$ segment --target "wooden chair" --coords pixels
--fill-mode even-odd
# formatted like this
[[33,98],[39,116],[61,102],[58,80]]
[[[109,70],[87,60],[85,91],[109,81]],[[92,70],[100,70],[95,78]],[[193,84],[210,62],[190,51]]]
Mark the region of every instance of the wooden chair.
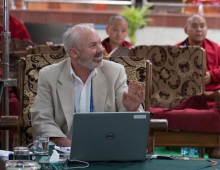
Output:
[[[18,62],[19,68],[18,73],[19,71],[18,84],[18,93],[20,104],[19,116],[1,116],[0,125],[1,130],[14,130],[14,135],[13,146],[25,146],[32,142],[32,131],[30,119],[30,115],[29,110],[32,103],[36,94],[37,85],[38,71],[43,67],[52,63],[56,63],[66,58],[64,49],[62,53],[50,52],[54,49],[57,49],[57,46],[52,46],[43,45],[41,46],[36,46],[28,48],[29,49],[38,49],[38,51],[34,51],[35,54],[30,55],[27,57],[23,58]],[[32,54],[30,50],[26,53]],[[35,53],[41,51],[40,55]],[[59,49],[64,48],[60,46]]]
[[48,52],[46,49],[44,52],[45,53],[28,55],[26,58],[22,58],[19,62],[19,75],[18,83],[20,106],[20,116],[19,114],[20,122],[20,139],[18,143],[20,145],[25,146],[32,142],[33,139],[31,121],[30,108],[34,101],[37,93],[37,88],[38,74],[41,68],[45,67],[45,66],[60,62],[68,57],[65,55],[65,51],[63,49],[63,53],[54,54],[50,54],[51,47],[54,47],[52,46],[45,46],[47,45],[41,47],[45,49],[48,48]]
[[137,46],[130,49],[129,56],[139,56],[151,61],[152,63],[152,88],[151,107],[163,107],[168,108],[173,107],[185,100],[195,95],[199,95],[203,94],[204,90],[204,81],[203,77],[206,71],[206,64],[205,51],[199,47],[186,47],[164,46]]
[[64,48],[63,45],[58,45],[54,44],[56,45],[40,45],[30,46],[27,48],[27,52],[28,56],[30,54],[44,54],[57,55],[61,55],[66,53]]
[[[33,45],[33,43],[28,40],[12,39],[10,44],[9,47],[10,51],[9,52],[9,78],[16,79],[18,78],[18,61],[20,58],[21,57],[25,57],[26,55],[26,49],[29,45]],[[14,85],[14,83],[12,83],[13,89],[13,91],[11,87],[10,89],[9,100],[9,115],[11,116],[1,116],[0,123],[0,129],[3,130],[9,129],[14,131],[14,137],[17,138],[18,136],[17,130],[16,130],[18,126],[18,116],[17,116],[19,111],[18,107],[19,103],[17,99],[17,98],[16,94],[17,89]],[[4,136],[4,133],[1,138],[2,138],[2,147],[6,147],[5,149],[7,148],[8,145],[7,144],[8,138]],[[3,42],[0,42],[0,60],[4,59],[2,57],[4,45]],[[2,109],[3,111],[5,106],[2,102]],[[10,125],[7,124],[7,122],[10,122]],[[11,138],[12,135],[10,131],[10,136]],[[7,146],[3,145],[4,142]],[[12,92],[12,91],[16,93],[12,93]],[[10,140],[11,141],[12,139],[10,138]]]
[[[145,94],[144,101],[143,99],[142,105],[145,111],[149,111],[150,102],[149,100],[151,95],[150,90],[151,92],[152,82],[152,65],[150,61],[145,59],[144,57],[136,57],[121,56],[117,56],[113,57],[105,58],[111,61],[122,64],[125,68],[126,74],[127,74],[128,84],[130,80],[134,81],[138,81],[141,84]],[[150,121],[150,131],[148,144],[148,148],[147,152],[150,153],[154,153],[154,138],[155,132],[166,132],[167,130],[168,125],[166,120],[162,120],[152,119]]]
[[[27,48],[34,45],[35,44],[28,40],[12,39],[10,45],[9,62],[10,65],[9,70],[9,77],[15,79],[17,79],[18,69],[18,60],[22,57],[26,57],[27,55],[26,47]],[[2,52],[4,45],[3,47],[3,43],[0,43],[0,56],[2,60]]]
[[[32,130],[30,114],[30,108],[34,101],[37,91],[37,83],[39,70],[43,67],[51,64],[59,62],[67,57],[65,53],[59,54],[49,54],[44,51],[44,53],[28,55],[26,58],[22,58],[19,62],[19,72],[18,87],[19,91],[18,92],[21,106],[20,109],[19,121],[14,124],[14,129],[18,128],[17,129],[17,133],[20,135],[17,135],[17,141],[15,141],[14,146],[25,146],[32,142]],[[146,66],[142,61],[136,61],[136,63],[138,62],[140,65],[134,67],[130,61],[131,68],[130,66],[130,72],[136,77],[136,72],[139,80],[144,84],[146,79],[145,76],[146,72],[145,70]],[[150,126],[154,129],[158,129],[158,126],[154,124],[158,123],[154,121]],[[51,50],[51,46],[42,47],[44,48],[48,48],[49,52]],[[153,148],[151,145],[148,150],[152,152]],[[120,58],[116,58],[114,62],[118,62]],[[132,78],[131,74],[127,73],[129,78]],[[129,63],[129,61],[125,59],[120,61],[124,61]],[[152,67],[148,66],[148,70]],[[152,72],[148,71],[148,75]],[[143,107],[145,104],[143,102]],[[9,122],[6,123],[9,125]],[[164,125],[167,127],[167,124]],[[135,60],[133,61],[135,64]],[[60,50],[63,51],[63,49]],[[62,48],[64,47],[59,47]]]
[[112,51],[108,56],[109,57],[125,56],[128,56],[129,50],[129,48],[127,47],[120,47],[118,48],[117,48],[113,50]]
[[[201,95],[204,91],[204,83],[203,76],[205,75],[206,67],[205,51],[198,47],[184,47],[162,46],[138,46],[130,49],[129,56],[140,56],[144,57],[152,62],[153,82],[152,88],[151,107],[163,107],[168,108],[173,107],[194,95]],[[177,129],[169,129],[168,133],[155,133],[155,146],[178,147],[200,147],[200,156],[204,158],[205,151],[205,147],[219,147],[220,138],[219,133],[212,133],[196,131],[189,131]],[[210,157],[219,157],[219,156],[211,154]],[[169,125],[169,119],[168,122]]]

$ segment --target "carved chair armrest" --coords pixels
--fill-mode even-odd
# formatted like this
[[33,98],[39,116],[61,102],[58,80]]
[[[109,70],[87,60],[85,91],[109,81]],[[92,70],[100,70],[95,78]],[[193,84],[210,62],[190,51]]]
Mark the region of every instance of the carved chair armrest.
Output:
[[19,126],[19,117],[17,116],[1,116],[0,123],[0,129],[3,130],[18,130]]
[[208,100],[215,101],[215,103],[220,103],[220,90],[215,90],[217,91],[205,91],[203,94],[203,95],[207,101]]
[[165,119],[150,119],[150,132],[167,132],[168,130],[168,121]]

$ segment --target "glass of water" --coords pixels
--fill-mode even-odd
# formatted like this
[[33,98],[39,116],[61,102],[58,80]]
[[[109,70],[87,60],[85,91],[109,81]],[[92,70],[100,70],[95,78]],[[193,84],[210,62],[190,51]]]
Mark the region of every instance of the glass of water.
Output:
[[38,136],[34,139],[33,146],[34,154],[37,155],[49,155],[49,137],[42,136]]
[[16,160],[30,160],[29,150],[28,147],[15,147],[14,150],[14,154],[13,159]]

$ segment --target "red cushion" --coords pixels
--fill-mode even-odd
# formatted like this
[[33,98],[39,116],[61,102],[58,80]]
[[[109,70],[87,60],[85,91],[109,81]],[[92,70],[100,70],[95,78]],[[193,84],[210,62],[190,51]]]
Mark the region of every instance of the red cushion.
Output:
[[167,119],[168,121],[168,129],[173,130],[189,131],[204,132],[220,132],[220,104],[216,104],[216,105],[209,109],[208,105],[203,101],[205,100],[203,96],[195,96],[175,107],[170,109],[164,108],[154,108],[152,107],[148,110],[153,114],[153,118],[158,119]]

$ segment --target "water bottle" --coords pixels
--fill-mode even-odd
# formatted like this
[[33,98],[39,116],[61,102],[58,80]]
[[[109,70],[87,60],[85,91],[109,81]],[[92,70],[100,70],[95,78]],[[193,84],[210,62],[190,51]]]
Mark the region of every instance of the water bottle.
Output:
[[189,147],[182,147],[181,150],[181,155],[184,157],[189,157],[189,153],[190,149]]
[[199,14],[203,16],[204,12],[203,4],[201,4],[203,3],[199,4],[198,11]]
[[191,146],[189,153],[189,157],[197,157],[198,155],[198,148],[192,147]]
[[184,157],[197,157],[198,155],[198,148],[192,147],[182,147],[181,150],[181,155]]

